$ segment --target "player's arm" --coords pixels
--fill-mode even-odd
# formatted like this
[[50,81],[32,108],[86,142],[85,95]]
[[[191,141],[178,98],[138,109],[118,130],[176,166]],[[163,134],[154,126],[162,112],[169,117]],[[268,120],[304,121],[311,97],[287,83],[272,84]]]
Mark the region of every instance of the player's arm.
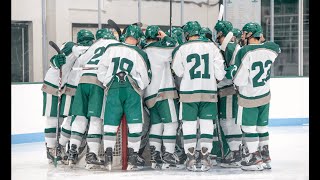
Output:
[[237,53],[236,57],[235,62],[236,71],[234,76],[233,79],[233,83],[237,86],[244,86],[248,84],[249,75],[249,69],[248,62],[242,59],[242,57],[240,53]]
[[180,50],[177,49],[177,48],[173,51],[172,56],[172,62],[171,67],[174,72],[178,77],[182,77],[184,73],[184,67],[182,59],[182,56]]
[[152,74],[149,60],[147,55],[145,54],[146,56],[142,58],[141,57],[141,56],[138,57],[137,66],[137,71],[139,74],[143,84],[143,87],[140,87],[142,90],[146,88],[150,83],[151,82]]
[[61,49],[62,53],[63,54],[58,54],[53,56],[52,58],[51,56],[50,62],[50,66],[56,69],[58,69],[64,64],[65,64],[68,59],[67,58],[72,52],[72,48],[74,47],[74,43],[72,42],[66,42],[68,43],[64,43],[60,49]]
[[168,36],[162,31],[159,31],[159,35],[156,37],[161,38],[161,41],[160,42],[162,46],[167,47],[175,47],[175,46],[177,42],[175,39]]
[[107,76],[108,68],[110,64],[109,57],[108,58],[109,51],[107,50],[101,57],[101,58],[98,64],[98,69],[97,76],[98,80],[102,82],[103,86],[106,86],[108,82],[107,83],[108,79]]
[[224,68],[225,67],[224,65],[225,61],[223,57],[218,48],[215,48],[213,49],[214,53],[214,57],[213,61],[214,71],[215,78],[219,81],[221,81],[225,76],[226,72]]

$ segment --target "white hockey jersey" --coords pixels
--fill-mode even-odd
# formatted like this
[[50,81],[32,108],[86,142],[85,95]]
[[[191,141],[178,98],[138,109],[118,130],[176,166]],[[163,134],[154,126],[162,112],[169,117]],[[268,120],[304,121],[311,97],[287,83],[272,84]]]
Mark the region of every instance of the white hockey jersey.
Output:
[[109,39],[105,39],[101,38],[92,45],[90,47],[86,52],[79,57],[77,61],[79,64],[80,69],[78,70],[80,78],[79,83],[83,83],[94,84],[104,88],[101,82],[97,79],[98,65],[102,56],[105,52],[106,48],[109,44],[115,43],[119,43],[118,42],[117,40]]
[[[237,93],[233,83],[231,79],[227,79],[225,76],[218,84],[218,92],[220,97],[224,97],[230,95],[236,94]],[[225,49],[224,54],[225,62],[227,67],[234,64],[235,62],[235,57],[240,48],[241,48],[240,45],[233,42],[229,42]]]
[[147,106],[149,108],[153,107],[157,101],[160,101],[166,99],[174,99],[178,98],[178,94],[171,71],[170,64],[172,61],[172,51],[174,50],[176,41],[167,36],[165,36],[161,41],[149,43],[144,48],[144,50],[147,54],[150,62],[152,74],[152,78],[151,83],[147,87],[144,94],[144,99]]
[[[74,65],[76,60],[79,56],[82,53],[88,48],[84,46],[78,46],[76,45],[72,42],[68,42],[63,44],[61,48],[62,52],[66,55],[66,62],[67,63],[62,66],[62,80],[61,84],[63,91],[61,92],[65,92],[65,86],[68,80],[69,75],[73,66]],[[57,96],[58,94],[59,78],[59,74],[60,70],[52,65],[51,65],[45,76],[43,85],[41,90],[49,94],[51,94]]]
[[180,102],[217,102],[217,80],[222,80],[225,75],[224,64],[224,60],[222,56],[218,47],[212,42],[207,40],[201,39],[191,40],[175,48],[172,54],[173,59],[172,64],[172,68],[177,76],[182,77],[179,94],[180,96]]
[[240,49],[236,56],[235,63],[238,69],[233,79],[234,84],[239,87],[238,104],[243,107],[248,107],[248,108],[261,106],[269,103],[271,98],[269,81],[271,74],[271,66],[280,52],[281,52],[280,47],[276,43],[272,42],[266,42],[261,44],[250,44],[245,46]]
[[111,44],[107,47],[106,52],[102,56],[98,66],[98,72],[97,74],[98,78],[103,84],[106,88],[106,92],[108,90],[114,79],[114,78],[118,72],[125,72],[127,76],[126,76],[137,93],[141,96],[143,95],[143,91],[149,84],[151,80],[151,72],[150,65],[147,54],[140,49],[136,46],[123,43],[117,43],[115,44]]

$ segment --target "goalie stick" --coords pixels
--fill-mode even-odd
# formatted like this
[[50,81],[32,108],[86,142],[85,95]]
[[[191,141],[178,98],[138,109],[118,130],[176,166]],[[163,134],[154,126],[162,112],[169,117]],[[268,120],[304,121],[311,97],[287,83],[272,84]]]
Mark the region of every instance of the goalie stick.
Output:
[[[54,162],[53,162],[55,167],[57,167],[57,156],[59,141],[59,135],[60,137],[59,130],[59,121],[60,115],[61,97],[61,89],[62,81],[62,65],[59,69],[59,77],[58,94],[58,99],[57,112],[57,116],[56,133],[56,142],[54,158]],[[58,46],[52,41],[49,41],[49,45],[53,47],[57,52],[58,54],[62,54],[62,52]]]

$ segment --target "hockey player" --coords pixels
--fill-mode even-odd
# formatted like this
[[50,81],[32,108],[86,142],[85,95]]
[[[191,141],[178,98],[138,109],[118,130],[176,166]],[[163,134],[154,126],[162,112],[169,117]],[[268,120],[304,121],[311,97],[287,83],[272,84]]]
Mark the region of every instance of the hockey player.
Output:
[[86,139],[88,144],[88,152],[86,155],[86,169],[92,169],[99,168],[105,164],[98,159],[98,154],[102,137],[102,122],[101,115],[104,93],[104,88],[100,81],[97,78],[97,70],[100,59],[104,52],[105,52],[106,46],[112,43],[117,43],[116,39],[111,30],[107,29],[99,29],[96,33],[96,37],[97,41],[80,57],[78,58],[79,66],[82,70],[78,70],[80,73],[80,78],[73,103],[72,114],[75,117],[72,122],[71,132],[72,134],[70,141],[71,148],[69,152],[69,165],[73,165],[78,161],[79,147],[88,125],[88,131]]
[[213,42],[212,35],[212,31],[207,27],[202,27],[200,31],[200,34],[201,38],[206,38]]
[[[183,29],[182,29],[179,27],[174,27],[170,28],[172,29],[171,33],[172,31],[171,37],[175,39],[178,44],[179,45],[183,44],[185,42],[185,38],[183,36]],[[166,33],[167,36],[170,36],[170,29],[168,29]]]
[[129,25],[124,36],[126,42],[113,44],[108,46],[105,53],[101,59],[98,68],[98,78],[106,88],[105,93],[106,99],[104,111],[104,136],[105,160],[105,164],[111,171],[112,157],[112,152],[115,146],[117,129],[120,123],[123,113],[125,113],[129,131],[128,136],[128,170],[140,169],[144,165],[145,161],[138,154],[140,146],[142,128],[143,118],[143,91],[149,84],[151,80],[151,72],[150,65],[147,54],[137,47],[139,40],[143,33],[140,27],[135,25]]
[[241,30],[237,28],[234,28],[232,29],[233,37],[231,41],[237,43],[235,44],[239,44],[239,42],[241,39],[242,34]]
[[[70,42],[64,43],[62,47],[61,47],[63,54],[55,55],[50,59],[51,65],[44,79],[44,82],[42,87],[43,95],[43,116],[46,116],[45,136],[45,140],[47,147],[47,157],[51,163],[52,161],[55,150],[56,144],[56,131],[57,117],[58,89],[59,73],[59,69],[62,68],[62,91],[60,113],[59,123],[62,123],[61,134],[57,148],[58,152],[58,161],[63,160],[62,163],[66,163],[67,156],[65,152],[65,147],[70,137],[70,129],[71,115],[63,113],[69,110],[72,100],[70,92],[69,77],[72,76],[71,69],[75,63],[77,58],[92,44],[93,39],[91,35],[92,33],[89,31],[82,29],[77,34],[77,44]],[[64,122],[63,117],[67,117]]]
[[195,150],[197,141],[196,137],[197,121],[199,117],[200,131],[200,145],[201,151],[200,155],[201,167],[201,171],[206,171],[210,169],[210,165],[208,157],[212,147],[212,142],[214,125],[217,113],[217,80],[222,80],[225,74],[223,58],[220,53],[218,47],[215,46],[213,42],[204,39],[200,39],[200,35],[201,25],[196,21],[191,21],[186,23],[183,29],[187,42],[175,48],[172,54],[172,68],[177,76],[182,77],[180,88],[180,101],[179,118],[183,123],[182,127],[184,136],[184,148],[188,158],[186,162],[186,169],[196,171],[196,163]]
[[[241,152],[240,152],[242,141],[242,136],[241,127],[235,123],[235,119],[237,114],[237,93],[232,80],[225,78],[218,83],[218,94],[219,102],[218,100],[219,117],[219,121],[226,140],[230,149],[222,160],[220,166],[225,167],[241,167]],[[217,32],[217,41],[221,46],[226,48],[221,50],[224,56],[226,65],[227,68],[234,64],[235,57],[240,47],[239,45],[231,41],[235,37],[228,38],[228,33],[232,32],[233,28],[232,24],[228,21],[218,21],[214,28]]]
[[268,128],[270,95],[270,85],[271,67],[278,55],[281,51],[279,46],[273,42],[260,43],[260,39],[262,31],[261,26],[257,23],[251,22],[244,25],[242,29],[242,40],[246,45],[240,49],[236,56],[234,70],[228,72],[236,72],[233,78],[234,73],[230,73],[235,85],[238,86],[239,91],[238,100],[238,111],[236,123],[240,125],[244,134],[244,142],[245,142],[249,152],[241,163],[243,170],[256,170],[271,169],[268,141],[269,137]]
[[[149,136],[151,159],[152,168],[159,168],[164,169],[171,168],[168,166],[175,166],[179,160],[176,154],[174,153],[175,149],[176,137],[178,125],[177,119],[178,113],[178,100],[177,102],[178,95],[170,69],[171,55],[176,43],[174,39],[169,37],[155,25],[151,25],[146,28],[145,36],[146,38],[146,44],[143,49],[147,54],[150,61],[151,67],[153,74],[151,84],[145,89],[144,98],[145,103],[148,108],[150,113],[151,127]],[[163,151],[161,151],[162,141],[163,143]]]

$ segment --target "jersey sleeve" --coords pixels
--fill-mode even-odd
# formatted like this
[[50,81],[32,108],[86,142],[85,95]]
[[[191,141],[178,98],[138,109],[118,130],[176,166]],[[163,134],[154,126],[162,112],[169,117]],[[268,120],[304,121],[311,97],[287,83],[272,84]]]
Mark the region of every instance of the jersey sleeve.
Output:
[[241,56],[242,57],[240,53],[237,53],[236,58],[236,66],[237,70],[235,75],[233,79],[234,84],[237,86],[244,86],[248,84],[249,76],[249,67],[246,60],[241,60]]
[[143,87],[140,87],[142,90],[146,88],[150,83],[151,82],[152,74],[149,60],[147,55],[145,54],[146,56],[144,57],[138,56],[137,60],[137,71],[139,74],[143,84]]
[[182,77],[184,73],[184,67],[182,59],[181,51],[176,49],[175,49],[172,54],[172,62],[171,67],[174,72],[178,77]]
[[102,56],[98,64],[98,69],[97,76],[98,80],[102,82],[103,86],[106,86],[108,82],[106,81],[108,81],[107,74],[108,68],[110,64],[110,61],[108,61],[108,57],[107,54],[109,54],[107,49],[107,51],[102,55]]
[[224,69],[224,60],[221,53],[220,52],[218,48],[214,48],[214,57],[213,61],[214,71],[215,78],[220,81],[223,79],[226,73],[226,71]]

